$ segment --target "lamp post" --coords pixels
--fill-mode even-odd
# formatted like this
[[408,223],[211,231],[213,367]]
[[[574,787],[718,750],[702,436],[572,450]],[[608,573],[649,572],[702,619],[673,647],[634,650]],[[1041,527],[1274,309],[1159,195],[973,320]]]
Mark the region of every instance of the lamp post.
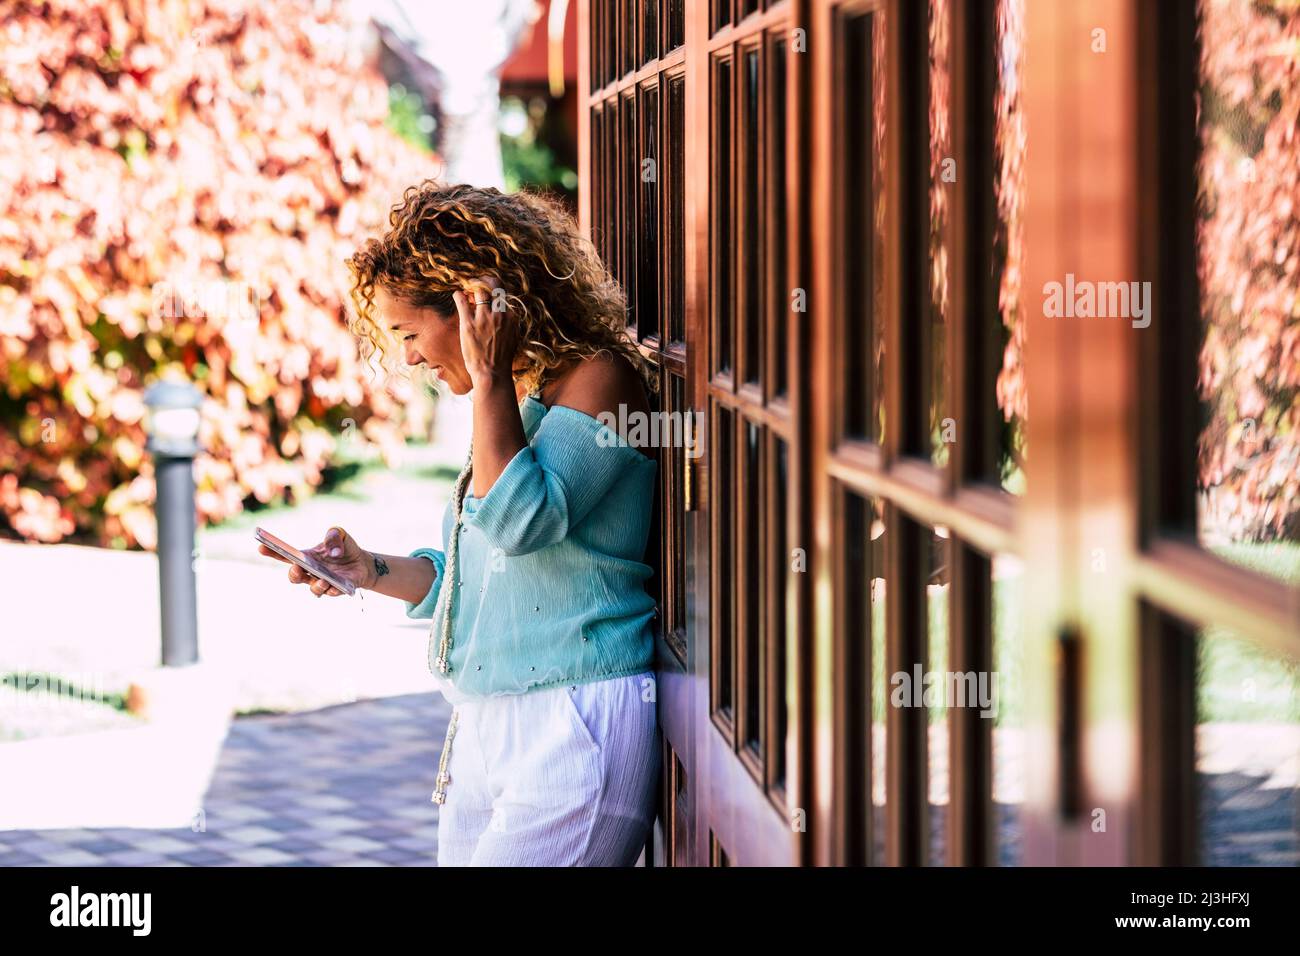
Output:
[[159,563],[163,666],[178,666],[192,664],[198,661],[196,581],[193,561],[195,550],[195,492],[192,469],[193,459],[198,451],[201,393],[188,382],[160,381],[149,387],[143,396],[149,412],[145,424],[148,437],[146,448],[154,456],[156,488],[155,510],[158,533],[157,555]]

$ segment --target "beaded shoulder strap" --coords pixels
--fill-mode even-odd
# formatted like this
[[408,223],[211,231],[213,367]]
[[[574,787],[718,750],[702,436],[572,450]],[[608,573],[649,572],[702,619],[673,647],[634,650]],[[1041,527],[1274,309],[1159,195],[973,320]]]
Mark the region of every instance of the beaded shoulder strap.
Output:
[[[452,630],[453,603],[459,583],[459,570],[458,565],[460,534],[465,493],[472,474],[473,449],[471,440],[465,463],[457,478],[453,492],[454,522],[447,548],[442,591],[445,597],[442,602],[441,631],[437,657],[431,664],[431,670],[436,666],[437,670],[444,675],[450,671],[449,658]],[[430,648],[433,643],[431,632]],[[440,619],[435,615],[435,623]]]
[[[472,472],[472,439],[466,461],[457,479],[453,493],[453,500],[455,504],[455,520],[444,566],[444,578],[443,591],[446,596],[443,602],[442,631],[438,654],[435,662],[431,663],[430,670],[435,666],[443,675],[449,672],[449,653],[451,634],[452,605],[459,575],[458,567],[459,535],[465,490]],[[457,728],[459,709],[453,708],[440,756],[435,788],[430,799],[434,803],[442,806],[446,801],[446,791],[451,778],[448,769],[452,743]],[[433,631],[431,627],[430,638],[430,651],[433,645]],[[435,612],[434,621],[439,620]]]

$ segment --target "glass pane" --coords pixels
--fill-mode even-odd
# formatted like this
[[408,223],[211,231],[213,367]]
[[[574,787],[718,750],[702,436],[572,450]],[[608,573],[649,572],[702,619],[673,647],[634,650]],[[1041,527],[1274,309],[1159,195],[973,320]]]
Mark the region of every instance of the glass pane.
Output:
[[1294,76],[1300,64],[1300,7],[1290,3],[1247,3],[1201,0],[1202,42],[1200,118],[1203,152],[1199,169],[1201,221],[1198,228],[1203,328],[1198,380],[1204,412],[1199,451],[1199,537],[1203,544],[1228,560],[1293,583],[1300,580],[1300,354],[1300,220],[1294,207],[1296,171],[1300,166],[1300,139],[1294,135],[1300,92]]
[[760,120],[759,51],[756,47],[744,54],[742,60],[743,78],[741,123],[743,134],[740,141],[742,178],[738,199],[741,208],[742,254],[744,287],[743,318],[744,350],[744,378],[746,382],[760,381],[762,368],[762,321],[761,298],[763,267],[762,225],[760,215],[763,202],[759,184],[760,142],[759,136]]
[[602,112],[598,107],[591,110],[590,154],[592,211],[593,234],[592,238],[598,254],[603,262],[608,263],[607,251],[603,225],[604,205],[603,187],[604,183],[603,166]]
[[[603,4],[598,0],[594,0],[591,5],[588,24],[589,34],[588,40],[590,53],[592,80],[591,84],[593,91],[597,88],[604,85],[604,70],[602,60],[602,51],[601,38],[602,34]],[[593,127],[593,137],[595,132]]]
[[619,72],[618,65],[618,5],[621,0],[605,0],[605,8],[606,14],[603,19],[605,32],[605,60],[607,71],[606,82],[611,82]]
[[668,78],[668,140],[669,168],[667,172],[669,215],[668,236],[668,335],[671,342],[684,342],[685,306],[684,196],[685,149],[684,108],[685,79],[684,73]]
[[620,17],[621,41],[620,75],[625,74],[636,67],[636,51],[637,0],[621,0],[622,10]]
[[1300,665],[1217,628],[1202,630],[1197,647],[1197,693],[1196,764],[1198,783],[1200,858],[1207,866],[1300,866]]
[[641,61],[644,63],[654,59],[658,56],[659,25],[659,7],[658,0],[642,0],[643,6]]
[[929,830],[928,864],[934,866],[946,865],[947,821],[949,794],[949,756],[947,692],[948,623],[950,570],[948,560],[948,529],[937,526],[931,533],[928,574],[926,582],[928,642],[926,670],[935,677],[934,703],[927,706],[928,726],[928,782]]
[[770,71],[768,89],[769,104],[768,171],[768,189],[771,199],[770,249],[772,256],[768,294],[774,332],[773,356],[774,378],[772,390],[776,396],[788,393],[788,330],[792,315],[791,293],[786,273],[788,228],[786,194],[787,179],[786,158],[787,124],[786,119],[787,97],[787,43],[776,40],[769,49]]
[[718,638],[718,652],[714,665],[719,690],[714,709],[731,712],[734,705],[732,674],[735,657],[735,620],[733,603],[735,574],[733,537],[734,527],[732,508],[735,501],[734,468],[734,433],[732,412],[715,404],[712,426],[715,443],[714,457],[716,464],[710,499],[715,525],[714,545],[717,567],[714,577],[716,588],[712,604]]
[[641,122],[641,150],[638,162],[640,191],[638,268],[636,322],[640,337],[645,338],[659,333],[659,205],[660,153],[658,140],[659,98],[659,87],[649,87],[642,93]]
[[668,5],[667,46],[670,51],[684,44],[684,6],[685,0],[667,0]]
[[711,20],[712,22],[712,27],[715,32],[722,27],[732,22],[731,8],[733,0],[711,0],[713,12]]
[[848,862],[884,866],[887,827],[886,810],[887,793],[886,778],[887,710],[890,688],[885,669],[885,607],[883,502],[845,492],[843,502],[844,619],[842,623],[846,665],[871,689],[868,695],[853,694],[848,701],[850,727],[862,729],[848,738],[863,751],[849,753],[847,771],[866,800],[862,817],[849,813]]
[[[656,506],[652,512],[647,544],[643,560],[654,570],[646,584],[647,591],[655,597],[658,612],[650,624],[656,636],[667,638],[667,623],[673,600],[668,588],[668,579],[665,574],[675,560],[673,552],[674,543],[667,536],[665,529],[665,515],[672,514],[673,502],[669,496],[672,490],[666,479],[673,474],[672,463],[675,449],[666,442],[653,449],[657,467],[655,484]],[[652,415],[668,410],[665,403],[666,395],[663,385],[667,377],[661,369],[656,371],[661,388],[649,398]]]
[[837,175],[844,195],[841,221],[843,260],[840,266],[843,288],[845,351],[845,374],[841,386],[844,396],[844,435],[879,442],[883,436],[884,381],[883,376],[884,334],[883,309],[885,193],[883,188],[884,114],[884,15],[878,11],[843,17],[839,66],[845,78],[838,134],[842,152]]
[[[671,626],[674,631],[685,632],[687,595],[686,578],[687,555],[684,528],[684,492],[681,481],[684,471],[684,457],[688,450],[675,443],[672,449],[674,499],[670,514],[670,531],[673,544],[672,567],[674,601],[671,613]],[[671,410],[682,416],[683,430],[686,422],[687,406],[685,396],[685,380],[680,376],[668,372],[667,377],[670,383]],[[691,449],[696,453],[703,453],[703,448]]]
[[873,837],[871,851],[871,865],[884,866],[886,861],[887,804],[886,752],[887,742],[887,720],[885,707],[889,691],[886,670],[886,588],[884,550],[885,524],[883,502],[876,500],[868,532],[870,543],[870,579],[871,689],[871,721],[870,726],[872,753],[870,776],[871,808]]
[[744,516],[745,528],[743,597],[745,604],[745,672],[743,676],[745,691],[745,744],[754,748],[761,756],[763,736],[764,620],[766,589],[762,578],[763,556],[766,550],[763,532],[764,479],[763,474],[763,428],[746,420],[743,424],[744,451],[743,470],[740,481],[745,511]]
[[607,103],[603,124],[605,135],[605,226],[607,249],[606,265],[615,281],[621,280],[621,260],[620,256],[621,220],[619,205],[619,178],[618,155],[619,103],[616,97]]
[[731,143],[731,117],[732,65],[730,59],[717,62],[712,104],[715,111],[713,184],[715,241],[711,253],[713,259],[715,316],[714,320],[715,342],[715,371],[729,372],[733,365],[734,319],[733,285],[734,281],[732,221],[732,187],[734,183]]
[[994,344],[997,407],[1001,413],[1001,429],[995,477],[1006,491],[1016,494],[1024,493],[1025,438],[1027,407],[1022,358],[1025,346],[1026,323],[1021,300],[1024,249],[1023,240],[1024,159],[1026,147],[1026,129],[1021,103],[1021,81],[1024,52],[1024,0],[996,0],[996,84],[994,100],[995,129],[993,162],[996,215],[993,249],[993,274],[997,290],[998,314],[991,330]]
[[771,702],[776,709],[776,743],[773,779],[777,785],[784,785],[786,768],[785,742],[788,724],[788,711],[786,645],[788,633],[786,624],[787,590],[793,556],[790,552],[787,524],[789,465],[787,442],[773,435],[772,444],[774,480],[771,495],[772,500],[770,521],[773,538],[772,556],[773,624],[776,630],[773,659],[775,696]]
[[622,170],[621,191],[622,217],[620,224],[623,236],[620,248],[621,261],[620,278],[623,284],[629,311],[628,320],[631,325],[636,324],[637,282],[637,199],[640,194],[638,188],[641,166],[637,142],[636,100],[629,95],[621,101],[621,155]]
[[951,202],[949,184],[955,171],[950,133],[949,24],[948,0],[929,0],[929,195],[929,232],[930,298],[927,321],[921,323],[921,388],[928,414],[929,455],[934,464],[943,466],[948,460],[948,444],[944,441],[947,412],[946,370],[947,342],[946,320],[949,290],[949,246],[947,233]]
[[1026,782],[1023,669],[1023,562],[1011,555],[997,555],[992,559],[993,649],[995,678],[993,686],[995,710],[993,737],[993,804],[998,866],[1018,865],[1023,857],[1023,807]]

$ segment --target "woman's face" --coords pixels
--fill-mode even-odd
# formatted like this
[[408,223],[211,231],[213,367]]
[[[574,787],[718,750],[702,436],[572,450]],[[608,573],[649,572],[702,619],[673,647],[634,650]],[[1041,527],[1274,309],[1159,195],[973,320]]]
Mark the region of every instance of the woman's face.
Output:
[[391,294],[381,286],[375,291],[375,304],[383,322],[392,328],[402,347],[404,361],[411,366],[425,365],[456,394],[466,394],[472,389],[472,382],[464,364],[459,335],[459,317],[456,313],[443,314],[432,308],[416,306]]

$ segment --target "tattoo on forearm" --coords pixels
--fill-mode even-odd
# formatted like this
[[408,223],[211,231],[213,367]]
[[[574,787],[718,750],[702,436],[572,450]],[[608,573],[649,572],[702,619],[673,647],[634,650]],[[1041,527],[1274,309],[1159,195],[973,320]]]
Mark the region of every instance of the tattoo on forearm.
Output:
[[389,568],[385,560],[379,556],[373,556],[372,555],[377,576],[381,577],[389,573]]

